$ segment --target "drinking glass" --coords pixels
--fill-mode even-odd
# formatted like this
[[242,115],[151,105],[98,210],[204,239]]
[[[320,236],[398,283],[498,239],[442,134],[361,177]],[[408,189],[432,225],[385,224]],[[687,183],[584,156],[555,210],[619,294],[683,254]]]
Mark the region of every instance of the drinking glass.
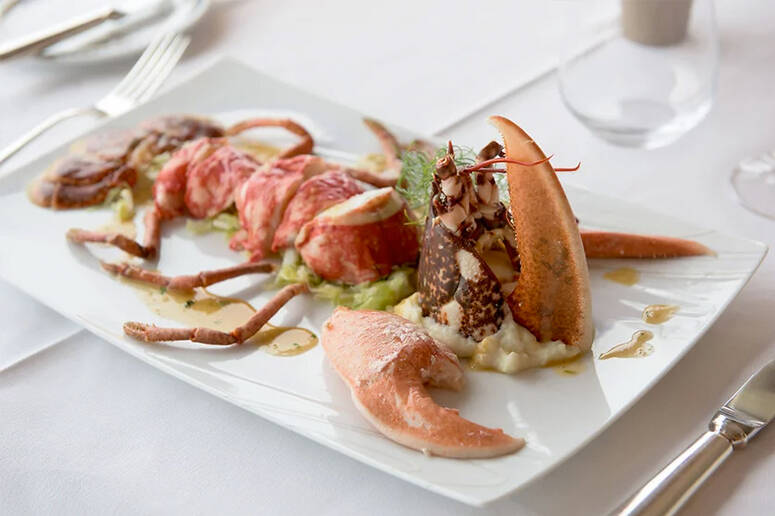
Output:
[[758,156],[745,159],[740,162],[733,172],[731,180],[741,204],[754,212],[775,220],[775,150]]
[[567,28],[558,73],[561,96],[568,109],[590,130],[607,141],[620,145],[645,148],[653,148],[669,144],[698,124],[710,110],[715,92],[719,50],[718,37],[712,0],[581,0],[572,3],[570,21]]

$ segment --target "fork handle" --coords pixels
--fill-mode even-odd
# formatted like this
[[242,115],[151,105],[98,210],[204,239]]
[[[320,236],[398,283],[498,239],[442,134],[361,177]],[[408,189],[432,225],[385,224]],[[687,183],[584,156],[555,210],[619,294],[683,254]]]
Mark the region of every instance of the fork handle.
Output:
[[79,16],[70,19],[58,25],[34,33],[28,36],[20,38],[0,47],[0,60],[12,57],[21,54],[35,51],[78,33],[82,32],[107,20],[120,18],[124,16],[124,12],[111,7],[107,7]]
[[87,107],[85,108],[74,108],[62,111],[50,116],[0,151],[0,165],[21,149],[40,135],[61,121],[81,115],[87,114],[91,114],[104,117],[104,113],[95,107]]

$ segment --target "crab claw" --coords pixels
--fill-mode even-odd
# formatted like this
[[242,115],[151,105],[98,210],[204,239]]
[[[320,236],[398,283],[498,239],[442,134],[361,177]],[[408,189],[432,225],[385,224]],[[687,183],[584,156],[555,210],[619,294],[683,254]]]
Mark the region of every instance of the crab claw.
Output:
[[501,430],[484,427],[462,418],[457,410],[441,407],[434,402],[425,389],[427,385],[457,390],[462,387],[463,373],[455,355],[439,344],[423,330],[405,319],[385,312],[373,311],[354,311],[339,307],[324,325],[321,343],[332,365],[350,388],[354,403],[364,417],[388,438],[410,448],[436,455],[457,458],[486,458],[510,453],[524,447],[524,440],[510,437]]
[[[571,208],[552,166],[547,161],[531,167],[510,163],[506,165],[509,187],[511,212],[519,251],[520,273],[516,286],[507,299],[515,321],[529,330],[540,341],[559,341],[585,351],[591,348],[594,335],[588,269],[581,238]],[[494,116],[489,119],[503,137],[506,157],[512,160],[534,162],[542,160],[546,157],[536,143],[518,126],[504,117]]]

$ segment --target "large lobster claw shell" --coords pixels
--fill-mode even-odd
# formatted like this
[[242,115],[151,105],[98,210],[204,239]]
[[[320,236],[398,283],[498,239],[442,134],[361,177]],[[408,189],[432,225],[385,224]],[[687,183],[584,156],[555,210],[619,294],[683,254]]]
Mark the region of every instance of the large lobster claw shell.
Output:
[[[588,268],[578,227],[568,201],[552,166],[547,161],[530,167],[508,162],[507,169],[511,208],[521,267],[516,287],[507,299],[515,321],[528,329],[541,342],[558,340],[586,351],[591,348],[594,332],[591,309]],[[504,117],[493,116],[489,119],[502,135],[507,158],[528,163],[546,159],[545,155],[534,141],[518,126]]]

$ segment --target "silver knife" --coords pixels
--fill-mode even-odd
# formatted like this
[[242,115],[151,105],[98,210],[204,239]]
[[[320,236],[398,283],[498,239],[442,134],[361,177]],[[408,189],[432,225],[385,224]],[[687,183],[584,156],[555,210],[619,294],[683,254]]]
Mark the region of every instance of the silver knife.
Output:
[[136,0],[119,8],[125,13],[121,18],[109,20],[102,24],[52,45],[45,47],[40,54],[43,58],[56,58],[79,52],[102,44],[131,32],[136,31],[146,26],[162,21],[172,12],[175,6],[171,0]]
[[17,39],[0,46],[0,60],[40,51],[44,48],[93,28],[110,20],[116,20],[136,18],[146,20],[158,14],[160,10],[168,4],[168,0],[147,0],[142,2],[126,2],[118,6],[107,6],[85,14],[74,17],[54,26]]
[[711,420],[708,431],[698,439],[636,493],[612,513],[619,515],[673,515],[736,448],[741,448],[775,417],[775,360],[772,360],[747,380],[743,386],[724,404]]

